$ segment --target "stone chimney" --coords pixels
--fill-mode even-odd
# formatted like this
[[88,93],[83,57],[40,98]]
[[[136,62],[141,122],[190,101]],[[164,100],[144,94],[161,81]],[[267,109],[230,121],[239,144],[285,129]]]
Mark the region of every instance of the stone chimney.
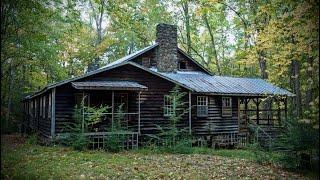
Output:
[[177,27],[176,25],[172,25],[161,23],[157,25],[156,30],[156,41],[159,45],[157,49],[156,56],[157,67],[158,71],[163,72],[173,72],[177,71],[178,66],[177,51]]

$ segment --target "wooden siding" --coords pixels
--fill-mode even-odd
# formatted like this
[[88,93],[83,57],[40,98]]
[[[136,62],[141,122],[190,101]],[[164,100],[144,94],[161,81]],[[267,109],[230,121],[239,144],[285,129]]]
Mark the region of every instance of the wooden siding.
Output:
[[[25,107],[29,110],[25,110],[25,117],[24,128],[31,130],[40,134],[41,137],[45,138],[49,138],[51,134],[50,130],[51,126],[51,119],[48,115],[48,108],[52,108],[50,107],[49,106],[49,96],[51,92],[50,90],[48,93],[45,93],[30,100],[26,101],[25,102],[26,106]],[[42,107],[45,103],[45,105],[41,114],[40,104],[42,101]]]
[[[133,60],[132,61],[140,65],[147,67],[156,67],[156,63],[155,52],[156,49],[153,49],[139,56]],[[149,59],[150,61],[150,65],[148,66],[146,66],[143,62],[144,59]]]
[[[169,94],[169,92],[174,86],[174,84],[156,76],[129,65],[127,65],[105,72],[100,73],[95,75],[81,80],[82,81],[92,81],[115,80],[125,80],[138,82],[138,83],[148,87],[148,91],[142,91],[140,96],[141,104],[141,133],[144,134],[154,133],[157,126],[155,124],[161,125],[165,125],[168,121],[168,117],[163,117],[163,99],[164,95]],[[76,90],[72,88],[70,84],[67,84],[56,88],[56,132],[62,132],[65,123],[71,121],[72,121],[72,117],[73,109],[75,104],[74,97],[74,93],[81,92]],[[130,94],[129,105],[129,109],[134,112],[138,112],[138,92],[128,91],[128,94]],[[183,121],[183,126],[187,126],[188,120],[186,115]],[[106,91],[106,97],[109,97],[108,92]],[[115,91],[116,94],[121,92]],[[94,96],[93,90],[92,92],[92,96]],[[135,124],[137,125],[137,121]]]
[[182,61],[186,62],[186,69],[182,71],[203,71],[197,64],[192,61],[187,57],[183,54],[179,52],[178,53],[177,57],[178,59],[178,63]]
[[197,101],[197,96],[199,95],[193,94],[192,97],[192,124],[193,134],[198,135],[206,135],[222,133],[231,133],[238,132],[238,104],[237,97],[233,97],[232,100],[232,116],[228,117],[223,117],[221,113],[221,102],[222,97],[220,96],[208,96],[208,116],[206,117],[197,117],[197,111],[196,107]]
[[[157,129],[157,125],[163,126],[168,124],[170,118],[163,116],[163,107],[164,95],[167,95],[174,86],[174,84],[168,81],[130,65],[125,65],[109,71],[99,73],[81,80],[82,81],[125,80],[134,81],[148,87],[148,91],[142,91],[140,96],[141,106],[140,125],[141,123],[141,134],[151,134],[155,133]],[[192,133],[195,135],[206,135],[215,134],[223,132],[238,132],[238,101],[236,97],[232,97],[232,116],[228,117],[221,117],[221,96],[208,96],[208,117],[197,117],[196,110],[197,98],[197,94],[192,94]],[[83,92],[73,88],[70,83],[57,87],[56,86],[55,108],[55,132],[58,133],[64,132],[66,123],[71,122],[75,105],[75,93],[79,93]],[[50,135],[51,120],[47,115],[47,109],[46,112],[46,117],[40,117],[39,105],[38,104],[37,118],[33,118],[30,122],[30,126],[37,130],[42,134],[49,137]],[[100,101],[106,102],[104,103],[110,106],[111,100],[111,91],[85,91],[91,93],[91,104],[95,104]],[[138,112],[138,91],[115,91],[115,93],[128,93],[129,102],[128,106],[129,112]],[[182,121],[179,125],[179,127],[189,128],[189,123],[188,114],[185,114]],[[138,118],[133,118],[131,123],[137,131],[138,122]],[[186,94],[184,101],[188,103],[188,94],[186,89],[182,89]],[[38,103],[40,103],[38,99],[43,96],[36,97]],[[100,99],[94,96],[99,94]],[[48,104],[48,97],[45,102]],[[107,123],[103,123],[102,124],[107,125]]]

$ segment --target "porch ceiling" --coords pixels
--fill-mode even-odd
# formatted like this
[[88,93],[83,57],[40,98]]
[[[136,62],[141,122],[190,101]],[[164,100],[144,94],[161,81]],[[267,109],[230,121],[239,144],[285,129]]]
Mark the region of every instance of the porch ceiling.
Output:
[[83,90],[132,90],[136,91],[147,90],[147,87],[136,82],[130,81],[89,81],[87,82],[71,82],[72,86],[76,89]]

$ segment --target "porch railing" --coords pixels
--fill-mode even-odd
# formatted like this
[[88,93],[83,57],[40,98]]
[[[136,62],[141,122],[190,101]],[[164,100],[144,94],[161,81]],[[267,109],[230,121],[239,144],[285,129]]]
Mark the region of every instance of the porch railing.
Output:
[[[101,132],[101,131],[103,132],[113,130],[116,120],[117,122],[116,116],[121,115],[123,115],[123,118],[120,123],[122,130],[138,131],[137,126],[138,128],[138,119],[139,113],[132,113],[128,112],[130,113],[102,113],[102,118],[101,122],[97,124],[97,127],[95,127],[92,129]],[[93,113],[84,113],[85,117]]]
[[122,149],[138,149],[139,137],[138,132],[130,132],[122,131],[120,132],[95,132],[85,133],[85,135],[89,140],[90,144],[90,148],[95,149],[105,149],[106,144],[110,137],[112,137],[120,142],[112,142],[116,144],[113,145],[117,145]]

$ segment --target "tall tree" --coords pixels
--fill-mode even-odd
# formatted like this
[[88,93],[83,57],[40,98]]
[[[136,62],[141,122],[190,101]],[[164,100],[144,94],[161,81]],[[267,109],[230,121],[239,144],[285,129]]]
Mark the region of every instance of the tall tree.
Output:
[[[96,39],[94,45],[96,47],[100,45],[101,44],[105,33],[106,27],[103,27],[103,23],[106,23],[107,17],[106,17],[107,1],[105,0],[89,0],[90,12],[90,16],[91,14],[90,20],[93,20],[94,22],[95,27],[96,31]],[[93,62],[89,63],[88,68],[88,72],[94,70],[98,69],[100,65],[100,54],[95,54],[95,56]]]

